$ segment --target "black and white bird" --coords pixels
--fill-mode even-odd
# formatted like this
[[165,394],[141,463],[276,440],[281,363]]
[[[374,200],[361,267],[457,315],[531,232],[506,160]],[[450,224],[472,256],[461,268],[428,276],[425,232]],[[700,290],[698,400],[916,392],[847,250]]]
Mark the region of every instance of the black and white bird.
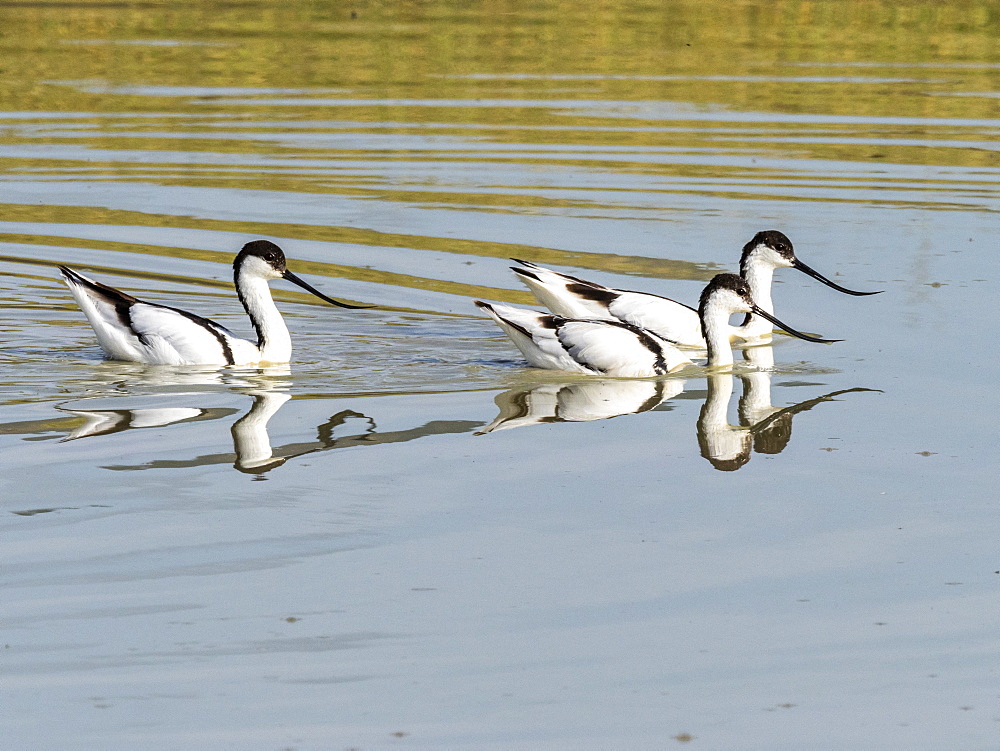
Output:
[[[616,377],[649,377],[667,374],[691,363],[691,359],[672,342],[655,333],[625,321],[589,318],[573,318],[479,301],[475,301],[504,331],[533,367]],[[828,340],[797,332],[755,304],[747,281],[736,274],[720,274],[713,278],[702,292],[697,314],[704,333],[708,357],[707,366],[711,368],[731,366],[733,361],[728,320],[735,312],[759,315],[794,336],[813,342],[831,343],[838,340]]]
[[[615,320],[641,327],[667,340],[684,346],[705,347],[706,343],[697,309],[663,296],[608,287],[546,268],[530,262],[514,259],[520,266],[511,268],[538,300],[552,312],[563,317]],[[790,240],[778,230],[760,231],[744,246],[740,262],[740,274],[748,283],[754,301],[760,309],[774,315],[771,291],[774,270],[780,268],[795,268],[840,292],[856,296],[872,295],[880,292],[859,292],[842,287],[820,274],[797,258]],[[727,327],[731,338],[751,340],[770,336],[773,330],[770,322],[758,313],[749,313],[740,325]]]
[[326,296],[288,270],[284,253],[275,243],[265,240],[257,240],[246,244],[235,258],[233,265],[236,291],[257,333],[257,342],[242,339],[215,322],[180,309],[140,300],[128,294],[90,279],[64,266],[59,267],[64,280],[95,331],[99,344],[109,359],[160,365],[254,365],[260,363],[284,363],[290,360],[292,348],[289,332],[271,296],[268,281],[275,279],[286,279],[333,305],[353,309],[369,307],[343,303]]

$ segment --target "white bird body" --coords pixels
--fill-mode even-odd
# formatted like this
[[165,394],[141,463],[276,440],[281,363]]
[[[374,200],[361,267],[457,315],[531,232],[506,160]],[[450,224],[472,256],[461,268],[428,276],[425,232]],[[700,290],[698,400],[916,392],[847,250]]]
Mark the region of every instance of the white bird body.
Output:
[[[476,305],[488,313],[514,343],[533,367],[616,377],[650,377],[664,375],[691,363],[690,358],[673,344],[648,330],[620,320],[580,319],[476,301]],[[793,335],[812,341],[829,341],[799,333],[758,308],[751,298],[747,282],[736,274],[721,274],[712,279],[702,293],[698,314],[705,335],[709,367],[729,367],[733,362],[728,329],[728,318],[735,313],[755,313],[764,316]]]
[[648,293],[614,289],[523,261],[517,261],[525,268],[511,267],[540,303],[554,313],[567,318],[583,318],[619,321],[643,328],[673,343],[688,346],[705,346],[697,310],[672,299]]
[[639,328],[617,321],[567,318],[525,309],[476,301],[477,305],[489,314],[511,339],[531,365],[539,368],[589,374],[600,374],[618,377],[644,377],[666,374],[692,362],[669,342]]
[[[512,269],[540,302],[555,314],[571,318],[587,318],[622,321],[642,328],[677,345],[702,348],[707,346],[697,309],[669,298],[653,294],[612,288],[549,269],[530,262],[513,259],[521,265]],[[854,295],[877,294],[849,290],[830,281],[797,259],[790,241],[782,232],[771,230],[758,233],[743,249],[740,265],[741,273],[749,285],[753,301],[760,309],[773,315],[771,288],[775,268],[796,268],[841,292]],[[749,313],[740,326],[725,325],[730,339],[753,340],[771,337],[772,324],[760,315]]]
[[140,300],[128,294],[90,279],[66,267],[60,267],[63,279],[94,329],[99,344],[109,359],[160,365],[246,365],[289,362],[292,350],[289,332],[271,296],[267,281],[280,278],[291,281],[334,305],[350,308],[364,307],[344,304],[325,296],[287,270],[284,254],[275,243],[261,240],[246,244],[234,261],[234,280],[238,295],[258,335],[257,343],[236,336],[226,328],[210,320],[176,308]]

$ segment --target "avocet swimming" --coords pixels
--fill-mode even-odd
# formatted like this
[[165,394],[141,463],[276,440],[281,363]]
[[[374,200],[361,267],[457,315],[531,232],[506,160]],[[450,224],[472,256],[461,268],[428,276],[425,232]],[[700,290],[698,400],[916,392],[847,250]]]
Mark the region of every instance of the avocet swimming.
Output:
[[[652,332],[630,323],[617,320],[567,317],[478,301],[474,303],[489,314],[514,343],[533,367],[618,377],[648,377],[666,374],[691,363],[687,355],[670,342]],[[794,336],[813,342],[831,343],[838,340],[828,340],[801,333],[791,328],[754,303],[748,282],[736,274],[720,274],[713,278],[702,292],[697,314],[704,330],[708,357],[707,365],[711,368],[731,366],[733,362],[728,320],[733,313],[751,313],[762,317]]]
[[282,363],[290,361],[292,347],[289,332],[271,296],[268,281],[274,279],[286,279],[333,305],[353,309],[368,307],[348,304],[327,297],[287,269],[285,255],[279,246],[267,240],[257,240],[246,244],[235,258],[233,265],[236,291],[257,333],[257,342],[241,339],[224,327],[210,320],[176,308],[140,300],[128,294],[90,279],[64,266],[59,267],[65,282],[93,327],[100,345],[109,359],[130,361],[159,365],[251,365],[263,362]]
[[[706,343],[697,309],[660,295],[611,288],[549,269],[530,262],[514,259],[521,266],[511,268],[529,288],[538,300],[552,312],[563,317],[616,320],[641,327],[671,342],[684,346],[705,347]],[[795,268],[840,292],[856,296],[872,295],[880,292],[863,292],[851,290],[834,283],[798,259],[789,239],[779,230],[760,231],[744,246],[740,262],[740,274],[749,284],[752,298],[760,309],[773,315],[774,309],[771,296],[773,273],[776,268]],[[728,326],[729,337],[747,340],[770,336],[773,327],[760,313],[749,313],[740,326]]]

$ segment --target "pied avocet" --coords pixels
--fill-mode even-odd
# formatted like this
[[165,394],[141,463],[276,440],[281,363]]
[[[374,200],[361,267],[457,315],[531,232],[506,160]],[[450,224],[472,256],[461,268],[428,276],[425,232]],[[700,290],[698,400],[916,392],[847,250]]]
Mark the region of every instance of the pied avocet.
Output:
[[109,359],[160,365],[250,365],[263,362],[282,363],[290,361],[291,343],[289,332],[271,296],[267,281],[280,278],[290,281],[333,305],[354,309],[369,307],[346,304],[326,296],[289,271],[283,251],[274,242],[257,240],[246,244],[235,258],[233,265],[236,291],[257,333],[257,342],[241,339],[224,327],[210,320],[176,308],[140,300],[128,294],[90,279],[64,266],[59,267],[64,280],[93,327],[100,345]]
[[[687,355],[667,340],[650,331],[624,321],[566,317],[478,301],[474,303],[489,314],[511,339],[532,366],[541,368],[618,377],[648,377],[666,374],[692,362]],[[713,278],[702,292],[698,313],[704,331],[710,368],[733,365],[728,319],[734,313],[751,313],[761,316],[794,336],[810,341],[828,343],[840,340],[826,340],[796,331],[756,305],[753,300],[748,282],[736,274],[720,274]]]
[[[538,300],[552,312],[563,317],[616,320],[641,327],[669,341],[683,346],[702,347],[706,345],[697,309],[671,299],[650,293],[615,289],[545,268],[531,262],[513,259],[522,266],[511,268],[529,288]],[[842,287],[823,276],[797,258],[790,240],[778,230],[759,231],[743,249],[740,264],[740,274],[749,284],[752,297],[761,310],[773,315],[774,309],[770,294],[774,269],[788,267],[797,269],[838,291],[855,296],[872,295],[880,292],[859,292]],[[773,330],[770,322],[758,313],[749,313],[740,326],[728,326],[730,338],[753,339],[769,336]]]

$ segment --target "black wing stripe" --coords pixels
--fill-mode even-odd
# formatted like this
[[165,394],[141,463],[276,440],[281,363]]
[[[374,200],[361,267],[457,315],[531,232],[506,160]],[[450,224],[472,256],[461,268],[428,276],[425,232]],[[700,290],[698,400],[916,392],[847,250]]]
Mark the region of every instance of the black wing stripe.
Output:
[[[537,264],[515,258],[510,259],[532,269],[538,268],[546,271],[562,278],[562,279],[588,286],[601,286],[572,275],[550,269],[544,269]],[[512,269],[519,273],[521,272],[517,269]]]
[[138,337],[137,333],[132,326],[130,308],[139,301],[137,298],[114,288],[86,278],[80,275],[68,267],[60,265],[59,268],[63,275],[75,284],[85,288],[90,295],[102,300],[113,308],[120,324]]
[[[598,324],[616,326],[631,332],[635,335],[638,340],[654,357],[653,369],[659,375],[665,375],[669,373],[663,349],[661,345],[646,330],[624,321],[616,320],[588,319],[570,319],[574,321],[581,321]],[[577,361],[582,365],[598,372],[603,372],[584,362]],[[566,348],[561,337],[557,337],[561,344]],[[563,323],[570,322],[566,319],[562,319]]]
[[[202,328],[215,337],[227,365],[235,365],[235,359],[230,345],[227,338],[228,330],[211,320],[175,307],[144,301],[137,301],[145,305],[171,311],[183,317]],[[139,339],[148,346],[145,336],[136,331],[131,322],[131,318],[129,316],[128,326]]]
[[582,298],[603,304],[607,306],[619,297],[619,293],[617,291],[587,283],[578,281],[567,285],[567,291]]
[[178,308],[147,302],[147,304],[173,311],[179,314],[203,328],[214,336],[219,344],[227,365],[235,365],[235,359],[232,350],[227,338],[228,330],[211,320]]
[[607,372],[579,358],[572,353],[561,335],[563,326],[567,323],[579,321],[581,319],[562,319],[556,327],[556,336],[557,340],[569,357],[583,367],[595,373],[602,374]]
[[539,282],[541,281],[537,275],[537,274],[530,270],[517,267],[510,267],[513,272],[518,275],[523,277],[530,278],[534,280]]

